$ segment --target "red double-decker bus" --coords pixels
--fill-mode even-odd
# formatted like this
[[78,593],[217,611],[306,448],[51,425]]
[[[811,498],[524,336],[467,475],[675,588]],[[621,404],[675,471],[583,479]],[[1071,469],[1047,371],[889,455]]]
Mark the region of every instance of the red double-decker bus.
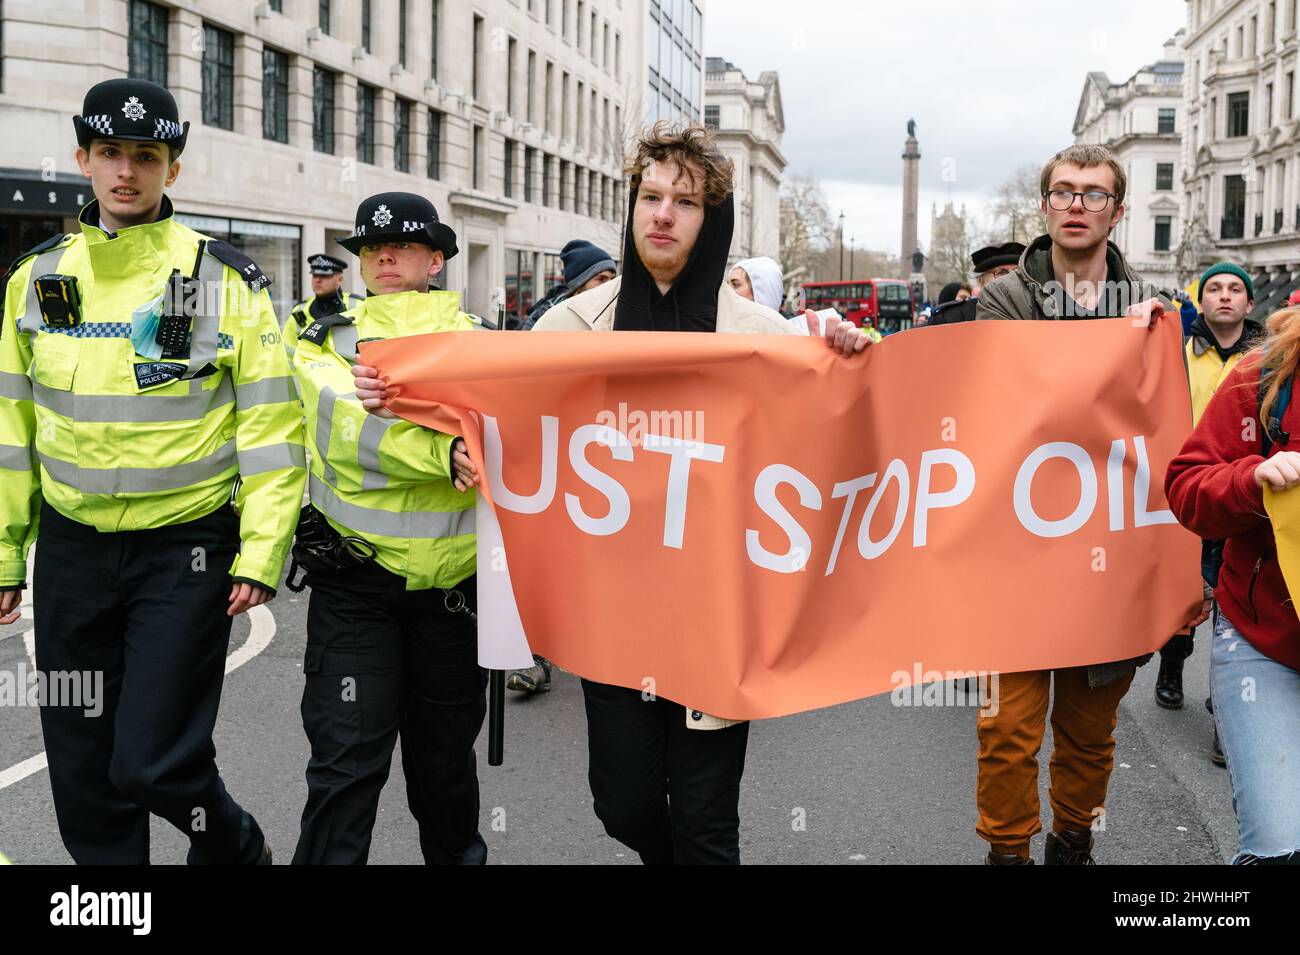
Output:
[[804,306],[814,310],[834,308],[846,319],[861,327],[873,326],[884,335],[912,327],[914,312],[911,287],[906,281],[885,279],[864,279],[844,282],[812,282],[803,284]]

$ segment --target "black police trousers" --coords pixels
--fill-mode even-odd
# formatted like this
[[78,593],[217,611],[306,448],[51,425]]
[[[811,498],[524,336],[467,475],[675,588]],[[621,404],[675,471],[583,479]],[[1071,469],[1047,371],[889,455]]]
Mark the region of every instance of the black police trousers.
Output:
[[748,722],[717,730],[688,729],[684,707],[664,699],[645,700],[639,690],[582,680],[587,715],[589,743],[589,779],[596,814],[609,834],[639,854],[644,864],[739,864],[739,795],[749,732]]
[[231,567],[239,548],[239,521],[229,505],[192,522],[149,530],[103,533],[42,506],[33,582],[36,665],[49,678],[77,673],[102,681],[102,711],[92,716],[85,707],[50,698],[40,711],[57,821],[66,849],[79,864],[148,864],[151,813],[161,816],[190,838],[190,864],[249,864],[261,861],[264,839],[257,822],[230,797],[217,770],[212,735],[218,711],[232,621],[227,615]]
[[[478,667],[476,623],[468,614],[448,611],[441,588],[407,592],[404,579],[372,563],[341,573],[312,573],[306,579],[311,588],[301,713],[312,751],[306,774],[309,793],[293,864],[363,864],[367,861],[380,793],[388,778],[394,746],[399,737],[408,804],[418,824],[421,852],[427,864],[480,864],[486,861],[486,845],[478,831],[479,795],[474,744],[486,715],[486,673]],[[476,609],[476,579],[472,576],[453,588],[464,595],[469,610]]]

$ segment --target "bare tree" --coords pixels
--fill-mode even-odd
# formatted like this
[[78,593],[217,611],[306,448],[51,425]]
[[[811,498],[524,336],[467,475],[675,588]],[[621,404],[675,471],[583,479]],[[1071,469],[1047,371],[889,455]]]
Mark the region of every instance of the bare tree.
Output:
[[783,179],[780,196],[780,263],[788,285],[793,285],[805,280],[814,272],[814,258],[836,242],[836,234],[825,196],[817,179],[812,176],[791,176]]
[[1000,244],[1011,240],[1027,244],[1046,232],[1046,220],[1041,208],[1042,200],[1039,183],[1040,171],[1038,166],[1026,165],[1017,169],[999,188],[997,197],[989,208],[990,218],[980,244]]

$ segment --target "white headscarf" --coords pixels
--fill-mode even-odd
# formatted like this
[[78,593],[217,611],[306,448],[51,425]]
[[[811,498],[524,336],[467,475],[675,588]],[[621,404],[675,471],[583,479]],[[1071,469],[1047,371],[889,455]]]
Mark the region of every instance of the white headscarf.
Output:
[[784,301],[783,275],[779,264],[768,257],[757,257],[740,261],[736,265],[747,273],[753,290],[754,301],[779,312]]

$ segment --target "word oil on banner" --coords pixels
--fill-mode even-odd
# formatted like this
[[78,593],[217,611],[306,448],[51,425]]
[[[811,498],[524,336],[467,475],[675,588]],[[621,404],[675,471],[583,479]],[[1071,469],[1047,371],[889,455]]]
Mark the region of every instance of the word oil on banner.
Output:
[[488,667],[529,664],[528,648],[589,679],[641,689],[723,717],[745,719],[783,715],[891,691],[901,671],[1005,672],[1121,661],[1158,649],[1200,604],[1199,540],[1176,524],[1162,493],[1164,472],[1192,428],[1178,323],[1161,321],[1153,330],[1119,319],[1081,322],[984,322],[908,331],[845,360],[817,340],[785,337],[651,333],[437,334],[363,345],[362,359],[388,377],[395,414],[465,439],[483,476],[480,535],[499,535],[505,552],[480,540],[480,659]]

